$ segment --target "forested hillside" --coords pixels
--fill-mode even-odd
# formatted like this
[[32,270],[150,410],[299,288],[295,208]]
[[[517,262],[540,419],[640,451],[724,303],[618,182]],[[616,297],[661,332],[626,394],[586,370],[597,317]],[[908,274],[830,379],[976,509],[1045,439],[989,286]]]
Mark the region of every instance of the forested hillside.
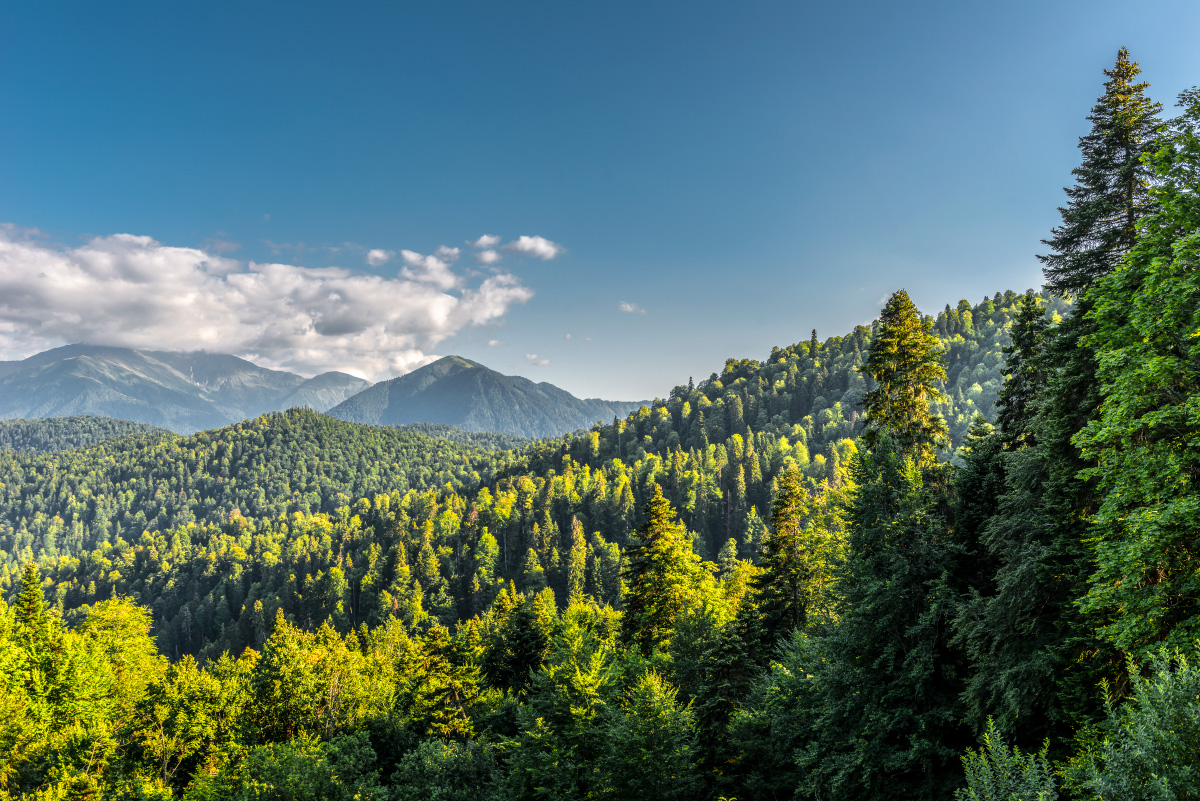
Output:
[[115,442],[53,455],[0,454],[6,598],[0,610],[0,785],[13,796],[133,798],[750,799],[1179,799],[1200,797],[1195,767],[1200,741],[1199,607],[1195,584],[1200,371],[1200,91],[1184,92],[1180,117],[1165,123],[1123,49],[1095,107],[1061,225],[1046,240],[1047,296],[1007,293],[925,317],[902,289],[891,295],[873,327],[775,349],[765,361],[738,360],[606,426],[505,451],[289,411],[185,439]]
[[[484,530],[497,541],[494,583],[541,572],[565,601],[574,549],[581,549],[592,574],[606,558],[613,576],[642,504],[659,484],[694,534],[696,551],[714,561],[732,540],[735,555],[753,559],[763,535],[774,479],[785,465],[794,462],[814,486],[837,478],[852,456],[861,424],[857,406],[868,383],[858,371],[870,342],[871,330],[860,326],[852,335],[774,349],[768,361],[733,360],[697,386],[682,386],[621,421],[508,453],[432,441],[415,433],[444,434],[441,426],[418,426],[409,431],[360,426],[297,410],[179,439],[120,443],[51,456],[0,455],[0,546],[8,556],[0,581],[12,591],[20,563],[30,557],[56,567],[64,611],[116,593],[130,595],[156,608],[159,637],[183,627],[190,634],[164,650],[195,653],[209,643],[238,648],[254,640],[221,632],[240,625],[245,598],[264,601],[268,616],[286,599],[313,595],[278,583],[287,580],[303,587],[326,581],[334,567],[354,580],[321,591],[326,599],[301,615],[319,622],[338,603],[350,610],[344,624],[377,620],[398,593],[393,584],[404,567],[425,560],[421,586],[444,585],[445,597],[429,606],[446,625],[480,610],[471,559]],[[943,409],[953,436],[977,413],[992,415],[1008,327],[1021,296],[1008,292],[973,307],[965,300],[933,321],[949,365]],[[276,574],[262,574],[261,561],[312,526],[329,532],[331,544],[293,564],[284,558]],[[511,444],[495,435],[452,433],[464,443]],[[193,626],[185,619],[203,619],[225,607],[217,622]],[[167,585],[190,587],[186,595],[159,596]],[[599,597],[619,604],[615,584]],[[1062,301],[1043,313],[1056,319]]]
[[10,450],[28,453],[52,453],[89,447],[106,441],[137,434],[158,434],[165,438],[172,438],[172,433],[146,424],[110,418],[90,416],[34,419],[0,420],[0,450]]

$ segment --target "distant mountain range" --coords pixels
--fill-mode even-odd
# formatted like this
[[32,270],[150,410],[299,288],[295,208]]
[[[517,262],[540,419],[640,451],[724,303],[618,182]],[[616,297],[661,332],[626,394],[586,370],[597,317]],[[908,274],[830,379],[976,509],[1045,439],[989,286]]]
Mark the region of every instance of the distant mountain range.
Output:
[[647,402],[627,402],[577,398],[568,392],[549,383],[536,383],[520,376],[507,376],[462,357],[448,356],[403,376],[376,384],[328,410],[327,414],[347,421],[378,425],[425,423],[449,424],[469,431],[488,431],[534,438],[554,436],[590,426],[598,421],[612,422],[613,416],[623,418]]
[[557,436],[615,416],[623,418],[644,403],[580,399],[551,384],[501,374],[473,361],[451,355],[402,377],[375,384],[344,373],[330,372],[309,378],[288,372],[266,369],[232,355],[197,352],[183,353],[73,344],[44,352],[21,361],[0,362],[0,420],[91,415],[148,424],[185,434],[228,425],[272,411],[305,406],[347,421],[376,425],[445,424],[473,432],[494,432],[531,438]]
[[272,411],[305,405],[322,412],[369,386],[370,382],[344,373],[330,372],[308,379],[294,373],[266,369],[232,355],[197,352],[185,353],[83,345],[72,345],[43,352],[22,361],[0,362],[0,419],[94,415],[151,424],[184,433],[223,426]]

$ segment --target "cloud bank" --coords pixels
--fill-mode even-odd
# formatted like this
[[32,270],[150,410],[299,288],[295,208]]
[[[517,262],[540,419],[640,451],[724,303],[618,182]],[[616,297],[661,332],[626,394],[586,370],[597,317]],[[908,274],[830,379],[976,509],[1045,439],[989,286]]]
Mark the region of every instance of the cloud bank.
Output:
[[198,350],[233,353],[262,365],[309,375],[335,369],[377,379],[406,372],[434,359],[427,351],[465,328],[493,322],[534,295],[513,276],[502,272],[472,283],[454,273],[449,264],[459,252],[448,247],[431,256],[401,250],[405,266],[400,276],[391,278],[338,267],[311,268],[273,263],[242,262],[200,249],[165,246],[149,237],[120,234],[95,238],[80,248],[56,246],[14,226],[0,226],[0,359],[20,359],[51,347],[77,342],[160,350]]

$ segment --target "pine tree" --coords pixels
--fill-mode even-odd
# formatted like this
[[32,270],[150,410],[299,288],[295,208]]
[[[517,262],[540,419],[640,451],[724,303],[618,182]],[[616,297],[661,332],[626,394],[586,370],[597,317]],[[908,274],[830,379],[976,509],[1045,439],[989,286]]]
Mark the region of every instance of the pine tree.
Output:
[[877,443],[882,432],[888,432],[901,450],[925,461],[932,457],[933,449],[949,443],[945,420],[931,412],[930,403],[948,400],[938,387],[947,377],[941,358],[942,350],[936,337],[931,333],[932,323],[923,318],[904,290],[898,290],[889,299],[882,312],[864,366],[859,369],[875,381],[876,387],[863,395],[862,402],[867,418],[864,439],[869,448]]

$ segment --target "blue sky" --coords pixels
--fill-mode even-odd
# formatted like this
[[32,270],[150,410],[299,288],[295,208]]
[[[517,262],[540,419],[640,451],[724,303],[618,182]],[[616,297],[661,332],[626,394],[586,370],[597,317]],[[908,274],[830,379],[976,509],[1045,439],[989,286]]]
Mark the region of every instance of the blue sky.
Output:
[[[726,357],[766,357],[772,346],[843,333],[875,316],[884,296],[904,286],[923,309],[1040,284],[1039,244],[1055,223],[1090,108],[1119,47],[1126,44],[1168,113],[1178,92],[1200,82],[1200,2],[919,3],[227,3],[17,4],[6,9],[0,49],[0,221],[10,223],[0,255],[0,358],[15,358],[72,338],[145,346],[227,348],[275,366],[309,372],[340,367],[382,378],[432,355],[456,353],[584,395],[628,399],[665,395],[672,385],[719,370]],[[441,247],[460,250],[440,261],[456,277],[441,283],[425,260]],[[500,237],[491,265],[469,243],[486,234]],[[521,236],[542,238],[562,251],[507,248]]]

